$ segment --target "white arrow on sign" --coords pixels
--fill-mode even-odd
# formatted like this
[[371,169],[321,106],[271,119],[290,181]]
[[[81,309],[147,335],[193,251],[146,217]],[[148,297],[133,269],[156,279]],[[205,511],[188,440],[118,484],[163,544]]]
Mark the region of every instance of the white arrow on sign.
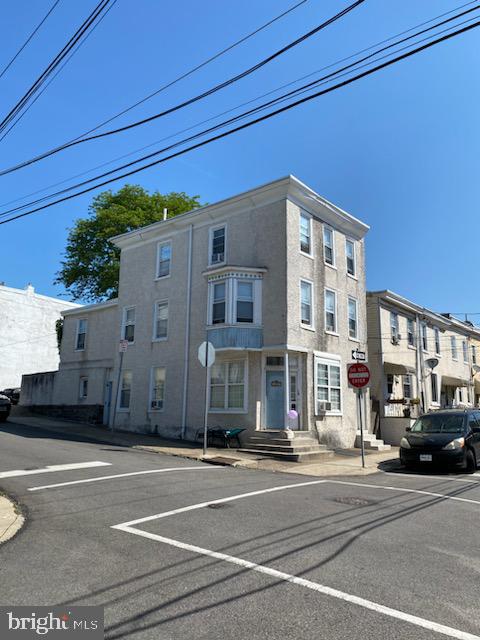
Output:
[[198,357],[200,364],[204,367],[209,367],[213,365],[215,361],[215,349],[212,343],[204,341],[199,347],[198,352]]

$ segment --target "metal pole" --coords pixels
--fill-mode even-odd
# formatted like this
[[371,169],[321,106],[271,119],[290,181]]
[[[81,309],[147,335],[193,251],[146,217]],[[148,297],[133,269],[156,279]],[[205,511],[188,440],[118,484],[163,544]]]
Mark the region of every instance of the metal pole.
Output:
[[118,376],[117,383],[115,402],[113,413],[113,417],[112,422],[111,431],[114,432],[116,415],[119,399],[120,389],[121,377],[123,362],[124,353],[122,350],[120,353],[120,359]]
[[360,430],[361,446],[361,450],[362,468],[365,468],[365,458],[364,445],[363,428],[362,409],[361,405],[362,389],[359,387],[357,396],[358,400],[358,410]]
[[203,455],[205,456],[207,452],[208,428],[208,390],[208,375],[209,371],[208,362],[208,340],[206,341],[205,356],[205,402],[204,425],[203,450]]

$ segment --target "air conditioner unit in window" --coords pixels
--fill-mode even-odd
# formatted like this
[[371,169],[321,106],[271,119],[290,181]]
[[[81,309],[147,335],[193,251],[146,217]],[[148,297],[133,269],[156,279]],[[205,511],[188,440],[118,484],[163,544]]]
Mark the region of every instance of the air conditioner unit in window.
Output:
[[224,254],[225,253],[217,253],[212,256],[212,264],[225,262],[224,261],[225,257]]
[[151,408],[154,409],[162,409],[163,407],[163,402],[158,400],[153,400],[151,403]]
[[320,412],[325,411],[331,411],[331,403],[332,402],[322,401],[318,403],[318,409]]

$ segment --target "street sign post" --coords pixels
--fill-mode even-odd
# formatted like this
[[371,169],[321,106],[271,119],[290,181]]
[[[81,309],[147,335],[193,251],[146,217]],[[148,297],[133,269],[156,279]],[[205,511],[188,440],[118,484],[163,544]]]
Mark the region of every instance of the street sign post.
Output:
[[208,385],[209,368],[215,363],[215,349],[211,342],[205,341],[199,346],[198,353],[198,358],[200,363],[205,369],[205,401],[204,424],[203,449],[203,455],[206,455],[207,451],[208,429],[208,406],[209,402]]
[[359,361],[365,362],[366,360],[366,352],[356,349],[351,352],[352,359],[358,362]]
[[360,431],[362,468],[365,468],[365,456],[363,430],[362,401],[362,389],[370,384],[370,372],[367,364],[355,362],[347,365],[347,376],[349,385],[357,390],[357,412]]

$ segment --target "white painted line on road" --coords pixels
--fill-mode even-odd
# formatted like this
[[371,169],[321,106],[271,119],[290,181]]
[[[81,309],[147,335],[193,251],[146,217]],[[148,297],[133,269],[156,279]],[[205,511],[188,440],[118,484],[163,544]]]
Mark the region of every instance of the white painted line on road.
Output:
[[[467,479],[462,477],[460,478],[456,477],[444,476],[439,476],[423,474],[402,473],[396,472],[390,472],[382,471],[383,474],[391,476],[395,476],[399,478],[403,477],[422,478],[434,479],[444,481],[450,481],[466,483],[475,484],[479,485],[480,481],[472,480]],[[480,474],[470,474],[474,476]]]
[[66,482],[40,486],[32,487],[27,490],[31,491],[37,491],[45,489],[51,489],[61,487],[101,481],[135,476],[180,471],[201,471],[222,470],[224,467],[211,466],[207,467],[196,466],[194,467],[182,467],[158,469],[134,472],[105,476],[96,477],[85,479]]
[[55,472],[97,467],[104,466],[111,466],[111,463],[96,461],[91,462],[77,463],[53,465],[38,469],[18,470],[13,470],[4,472],[0,472],[0,479],[32,475]]
[[111,527],[114,528],[119,528],[125,526],[130,527],[134,525],[175,515],[198,509],[214,504],[218,504],[246,498],[264,494],[301,487],[315,485],[325,483],[327,480],[320,480],[279,486],[271,488],[259,490],[218,499],[195,504],[173,510],[127,522]]
[[111,528],[117,529],[187,551],[224,561],[268,576],[279,580],[286,581],[317,592],[373,611],[426,629],[459,640],[480,640],[480,636],[472,634],[403,612],[330,587],[265,566],[257,564],[247,560],[186,543],[124,525],[117,525]]
[[140,530],[133,526],[143,523],[202,508],[212,504],[218,504],[274,492],[325,483],[349,485],[420,494],[466,502],[480,504],[476,501],[442,494],[417,490],[362,483],[326,480],[321,480],[280,486],[227,497],[211,501],[207,501],[112,526],[111,528],[159,542],[187,551],[227,562],[269,576],[273,578],[291,583],[317,592],[370,610],[458,640],[480,640],[480,636],[476,635],[422,618],[315,582],[237,557],[196,546],[156,534]]
[[480,501],[471,499],[458,497],[445,494],[414,489],[402,487],[396,487],[363,483],[344,481],[328,480],[329,483],[352,486],[380,489],[401,492],[412,493],[440,498],[467,503],[480,505]]

